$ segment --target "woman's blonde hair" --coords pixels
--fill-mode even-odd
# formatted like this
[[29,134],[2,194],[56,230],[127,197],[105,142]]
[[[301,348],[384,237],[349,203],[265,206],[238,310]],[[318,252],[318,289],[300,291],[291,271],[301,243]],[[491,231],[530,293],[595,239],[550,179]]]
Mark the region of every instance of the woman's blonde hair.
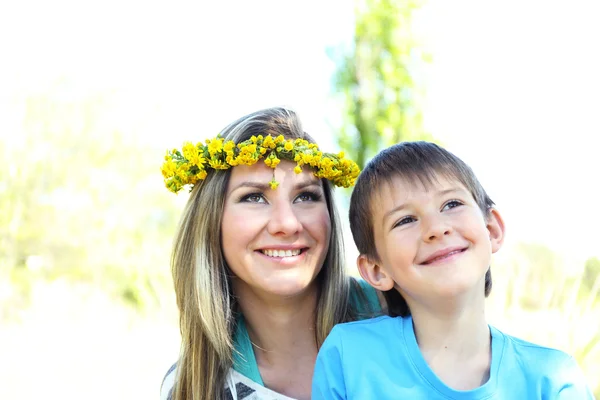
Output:
[[[220,230],[226,192],[231,170],[211,172],[206,178],[195,186],[185,207],[175,238],[171,262],[178,308],[180,312],[181,348],[172,395],[173,400],[222,399],[227,375],[233,363],[234,346],[232,337],[236,327],[236,299],[232,291],[231,275],[222,251]],[[343,245],[338,215],[333,203],[332,186],[328,180],[322,179],[332,229],[329,247],[322,270],[316,278],[319,286],[316,314],[315,339],[318,348],[335,324],[353,319],[355,315],[349,304],[349,281],[345,273],[343,261]],[[270,135],[294,139],[299,138],[314,142],[302,129],[299,119],[294,112],[283,108],[271,108],[250,114],[232,123],[221,132],[221,136],[236,143],[249,139],[253,135]]]

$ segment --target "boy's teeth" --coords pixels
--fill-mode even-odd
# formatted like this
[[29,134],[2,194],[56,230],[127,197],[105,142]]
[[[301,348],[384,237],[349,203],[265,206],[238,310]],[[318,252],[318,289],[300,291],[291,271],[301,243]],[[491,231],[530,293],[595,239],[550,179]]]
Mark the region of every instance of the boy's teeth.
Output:
[[301,251],[300,249],[292,250],[282,250],[272,249],[268,249],[266,250],[262,250],[263,254],[264,254],[271,257],[289,257],[298,255]]

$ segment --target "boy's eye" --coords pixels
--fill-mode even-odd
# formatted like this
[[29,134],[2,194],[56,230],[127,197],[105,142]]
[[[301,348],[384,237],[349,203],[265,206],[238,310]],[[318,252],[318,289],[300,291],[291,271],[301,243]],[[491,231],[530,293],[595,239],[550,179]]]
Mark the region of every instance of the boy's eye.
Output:
[[296,197],[295,202],[318,201],[322,198],[321,194],[315,192],[307,191],[306,191],[301,193]]
[[258,203],[262,203],[266,202],[266,201],[262,193],[249,193],[251,194],[244,195],[240,200],[240,202]]
[[444,204],[442,211],[448,210],[453,208],[458,207],[463,205],[463,203],[457,200],[451,200]]
[[416,221],[416,220],[414,217],[410,216],[405,216],[395,223],[393,227],[394,228]]

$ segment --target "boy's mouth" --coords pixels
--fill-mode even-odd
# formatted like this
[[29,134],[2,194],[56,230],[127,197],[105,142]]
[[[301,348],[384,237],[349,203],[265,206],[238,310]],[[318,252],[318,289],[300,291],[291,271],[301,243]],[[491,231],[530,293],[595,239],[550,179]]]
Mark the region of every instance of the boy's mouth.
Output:
[[434,263],[450,257],[457,254],[464,252],[468,247],[449,247],[433,253],[425,261],[421,262],[422,265],[426,265]]

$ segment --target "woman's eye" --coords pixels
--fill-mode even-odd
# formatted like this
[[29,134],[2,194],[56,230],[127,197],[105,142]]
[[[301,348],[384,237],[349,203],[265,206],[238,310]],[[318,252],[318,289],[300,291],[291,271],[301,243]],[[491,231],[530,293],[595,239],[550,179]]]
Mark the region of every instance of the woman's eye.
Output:
[[394,224],[393,228],[394,228],[416,221],[416,219],[410,216],[407,216],[402,218]]
[[306,191],[307,192],[303,192],[296,197],[296,202],[318,201],[321,199],[321,195],[317,193]]
[[264,203],[265,201],[264,196],[260,193],[249,193],[251,194],[244,195],[240,200],[241,202],[258,203]]
[[457,200],[451,200],[444,204],[442,211],[451,209],[457,207],[462,206],[463,204],[463,203]]

